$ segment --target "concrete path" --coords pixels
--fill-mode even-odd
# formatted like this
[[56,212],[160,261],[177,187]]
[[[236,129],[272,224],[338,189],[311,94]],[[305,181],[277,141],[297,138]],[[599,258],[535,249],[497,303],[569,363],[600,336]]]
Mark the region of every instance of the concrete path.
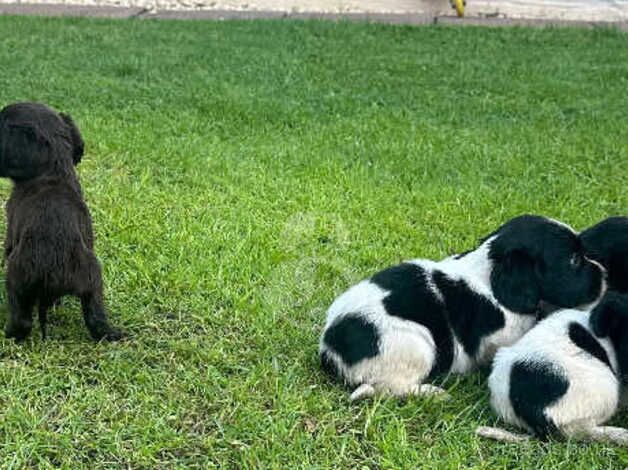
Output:
[[466,17],[461,19],[455,17],[447,0],[256,0],[247,4],[240,0],[61,0],[57,3],[41,3],[37,0],[28,0],[33,3],[22,3],[9,0],[0,0],[0,14],[11,15],[76,16],[115,18],[170,19],[208,19],[213,20],[267,18],[317,19],[363,21],[371,21],[400,24],[440,24],[506,26],[516,25],[533,26],[582,26],[586,27],[611,26],[628,31],[628,0],[467,0]]

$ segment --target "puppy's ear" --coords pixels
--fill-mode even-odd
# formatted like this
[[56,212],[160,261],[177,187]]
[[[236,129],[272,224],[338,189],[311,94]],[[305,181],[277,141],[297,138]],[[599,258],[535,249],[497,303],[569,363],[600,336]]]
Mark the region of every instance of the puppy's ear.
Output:
[[515,249],[504,254],[495,259],[490,279],[493,292],[497,300],[511,311],[529,314],[536,313],[541,297],[541,293],[533,259],[520,249]]
[[628,302],[626,302],[627,297],[623,298],[618,294],[614,292],[608,293],[592,311],[589,318],[589,323],[593,332],[599,337],[606,337],[615,331],[622,327],[622,323],[628,314]]
[[79,130],[70,115],[64,113],[60,113],[61,118],[63,119],[68,129],[72,143],[72,149],[73,162],[75,166],[80,162],[82,157],[84,153],[84,142]]

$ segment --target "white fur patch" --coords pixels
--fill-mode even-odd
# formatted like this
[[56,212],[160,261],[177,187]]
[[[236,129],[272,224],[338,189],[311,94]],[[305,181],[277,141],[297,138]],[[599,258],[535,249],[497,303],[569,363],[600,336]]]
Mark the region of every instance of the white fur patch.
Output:
[[[575,345],[569,337],[568,329],[570,324],[575,322],[590,330],[588,322],[589,313],[576,310],[562,310],[550,316],[538,324],[512,346],[500,349],[494,359],[492,372],[489,378],[492,407],[503,421],[530,430],[527,424],[516,415],[510,400],[510,377],[513,364],[523,362],[530,364],[551,364],[564,373],[569,385],[565,394],[545,410],[545,414],[564,435],[574,437],[587,436],[600,424],[608,420],[617,410],[619,399],[619,382],[615,374],[607,365]],[[608,338],[596,338],[607,354],[613,370],[617,370],[616,355]]]

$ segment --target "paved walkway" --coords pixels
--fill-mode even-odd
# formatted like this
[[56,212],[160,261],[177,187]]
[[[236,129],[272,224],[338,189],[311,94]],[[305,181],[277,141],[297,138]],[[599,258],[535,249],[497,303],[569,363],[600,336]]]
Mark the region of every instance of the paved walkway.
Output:
[[60,0],[54,3],[44,3],[51,0],[28,0],[33,3],[23,3],[12,0],[0,0],[0,14],[128,18],[215,19],[285,18],[304,19],[317,18],[335,20],[344,19],[348,20],[411,24],[465,24],[494,26],[521,25],[531,26],[562,25],[591,27],[610,24],[623,30],[628,30],[628,0],[467,0],[466,17],[461,19],[456,18],[447,0],[254,0],[250,2],[243,0]]

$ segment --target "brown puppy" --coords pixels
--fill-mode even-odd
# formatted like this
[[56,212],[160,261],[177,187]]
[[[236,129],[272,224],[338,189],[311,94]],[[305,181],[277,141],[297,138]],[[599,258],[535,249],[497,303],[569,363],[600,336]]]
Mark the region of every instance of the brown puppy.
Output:
[[5,245],[6,283],[9,307],[9,317],[5,328],[6,336],[21,341],[28,336],[32,328],[32,312],[34,305],[38,303],[42,334],[44,338],[47,309],[64,294],[80,297],[85,323],[93,339],[119,340],[123,334],[108,323],[104,308],[101,269],[93,250],[93,235],[90,213],[83,199],[81,188],[74,166],[79,163],[84,151],[84,144],[79,131],[70,116],[58,113],[44,105],[36,103],[15,103],[0,110],[0,177],[9,177],[14,184],[10,198],[6,205],[8,224]]

